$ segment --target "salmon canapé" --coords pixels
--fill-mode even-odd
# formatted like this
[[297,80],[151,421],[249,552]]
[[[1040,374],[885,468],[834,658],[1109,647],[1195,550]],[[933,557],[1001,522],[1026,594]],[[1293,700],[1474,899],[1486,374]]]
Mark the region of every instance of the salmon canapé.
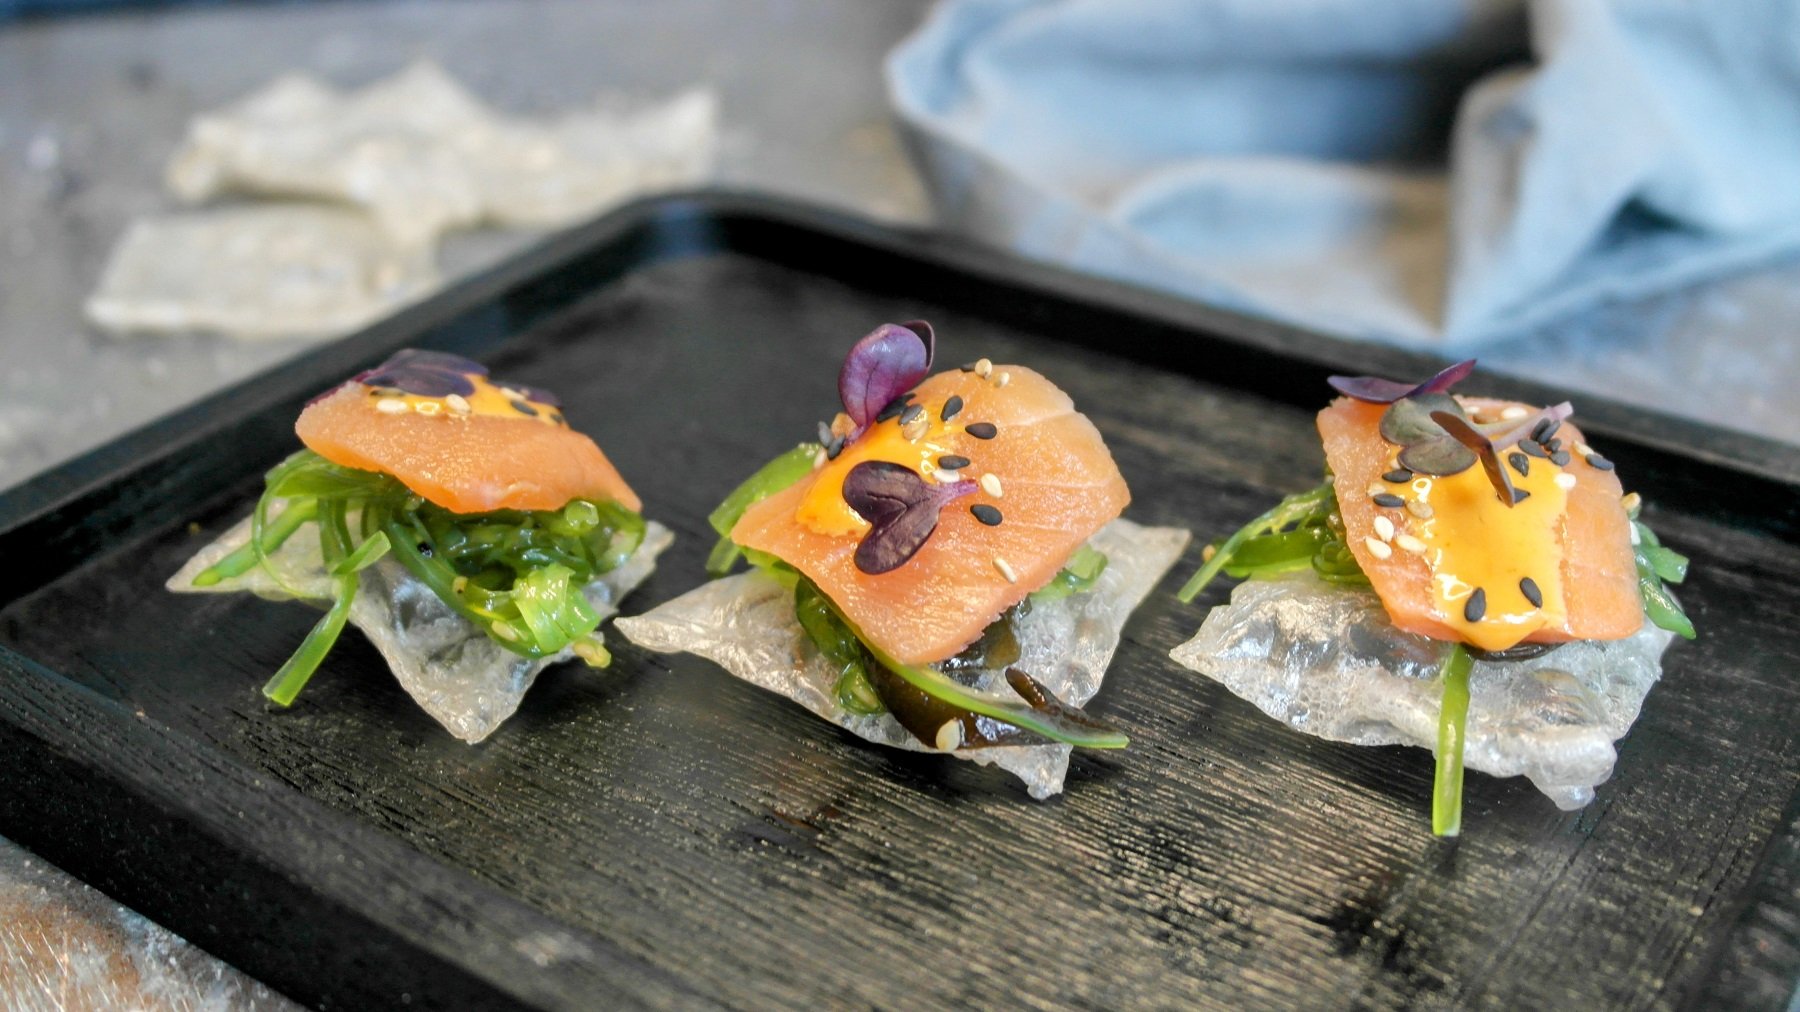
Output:
[[537,511],[561,509],[574,499],[615,500],[636,512],[642,503],[592,439],[570,428],[550,394],[491,382],[479,365],[453,356],[404,351],[382,367],[350,381],[306,406],[296,424],[296,433],[309,449],[335,464],[389,475],[426,500],[460,515],[509,510]]
[[[1433,638],[1466,642],[1491,652],[1527,643],[1622,639],[1637,631],[1644,620],[1629,519],[1621,500],[1622,488],[1609,463],[1588,453],[1579,429],[1566,422],[1550,426],[1552,450],[1528,436],[1514,446],[1501,447],[1501,465],[1520,496],[1507,505],[1480,464],[1444,477],[1411,473],[1399,464],[1400,447],[1382,436],[1380,426],[1386,405],[1341,397],[1319,414],[1318,421],[1349,546],[1396,627]],[[1456,399],[1474,423],[1496,422],[1538,413],[1535,407],[1494,400]]]
[[[793,485],[749,507],[729,534],[735,543],[777,556],[813,581],[870,644],[904,664],[928,664],[951,657],[972,643],[1008,609],[1051,580],[1086,539],[1122,512],[1131,496],[1097,429],[1054,384],[1028,367],[984,364],[982,371],[947,371],[930,377],[916,388],[906,411],[876,421],[830,461]],[[846,480],[859,465],[886,461],[911,470],[942,498],[935,529],[910,558],[886,572],[870,573],[856,563],[859,544],[873,526],[846,501]]]

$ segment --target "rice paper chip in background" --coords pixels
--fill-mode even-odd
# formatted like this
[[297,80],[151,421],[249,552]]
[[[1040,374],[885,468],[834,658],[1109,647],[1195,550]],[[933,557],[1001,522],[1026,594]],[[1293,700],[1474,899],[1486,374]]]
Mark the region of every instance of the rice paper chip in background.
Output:
[[[360,573],[360,583],[348,619],[370,639],[400,683],[419,705],[456,737],[472,744],[483,740],[514,712],[539,673],[549,665],[574,658],[572,649],[534,661],[507,650],[455,612],[392,558],[385,558]],[[244,519],[194,556],[165,584],[170,591],[201,593],[248,591],[276,601],[298,598],[323,600],[333,596],[332,582],[323,569],[316,525],[303,525],[270,559],[276,576],[259,567],[210,587],[193,587],[194,577],[249,541],[250,519]],[[624,564],[589,583],[582,593],[604,620],[617,612],[617,603],[650,576],[658,555],[674,541],[670,530],[650,520],[641,546]]]
[[[784,696],[869,741],[914,751],[941,751],[922,744],[889,714],[862,716],[843,709],[835,692],[838,671],[814,648],[795,615],[793,592],[760,571],[750,571],[710,582],[643,615],[617,619],[614,626],[635,644],[661,652],[690,652],[712,660],[737,677]],[[1130,614],[1180,556],[1190,537],[1184,529],[1145,527],[1123,519],[1108,523],[1087,542],[1107,556],[1109,562],[1092,589],[1049,602],[1035,603],[1015,627],[1021,654],[1015,666],[1031,674],[1062,701],[1079,707],[1099,690]],[[959,750],[950,755],[1000,767],[1023,779],[1033,798],[1044,799],[1061,792],[1072,748],[1064,743]],[[973,689],[1016,703],[1000,669],[981,670]]]
[[114,334],[204,332],[254,340],[335,335],[358,329],[433,289],[440,280],[430,251],[399,244],[368,216],[354,209],[324,205],[281,204],[255,207],[233,207],[146,218],[135,222],[113,251],[98,286],[84,307],[89,321]]

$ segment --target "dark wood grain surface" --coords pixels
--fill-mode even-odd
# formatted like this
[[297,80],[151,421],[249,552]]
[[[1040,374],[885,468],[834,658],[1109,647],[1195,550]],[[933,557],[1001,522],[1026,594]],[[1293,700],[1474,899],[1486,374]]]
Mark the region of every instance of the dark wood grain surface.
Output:
[[[1654,440],[1596,441],[1651,503],[1650,522],[1695,563],[1682,595],[1703,639],[1676,645],[1597,802],[1564,815],[1525,782],[1470,775],[1464,838],[1447,844],[1429,836],[1430,756],[1421,750],[1343,746],[1294,734],[1166,657],[1226,589],[1184,608],[1171,597],[1197,549],[1133,620],[1095,708],[1132,735],[1124,753],[1077,753],[1064,796],[1036,804],[1003,772],[873,747],[693,657],[648,655],[615,637],[612,670],[552,669],[497,735],[477,748],[455,742],[410,702],[360,636],[348,635],[291,711],[267,709],[256,691],[315,620],[307,608],[241,597],[174,597],[160,583],[255,499],[258,471],[293,447],[261,414],[208,469],[224,476],[222,495],[190,494],[188,512],[119,520],[41,558],[45,585],[0,610],[6,746],[45,792],[62,776],[127,784],[113,803],[72,803],[53,827],[41,799],[0,802],[0,831],[127,891],[131,878],[97,841],[158,819],[213,826],[179,881],[162,881],[137,906],[304,1001],[408,998],[587,1006],[601,989],[620,1004],[887,1007],[1018,1004],[1034,1007],[1672,1007],[1727,997],[1785,1003],[1795,967],[1732,949],[1767,883],[1792,872],[1786,810],[1800,783],[1796,729],[1800,550],[1787,540],[1792,507],[1745,499],[1778,476],[1696,489]],[[625,267],[598,289],[536,289],[532,306],[429,332],[435,343],[479,351],[498,375],[556,390],[679,540],[625,611],[643,610],[696,584],[711,538],[704,515],[742,476],[835,411],[835,371],[847,346],[878,322],[924,317],[936,324],[944,364],[981,357],[1031,364],[1066,388],[1105,434],[1135,494],[1129,517],[1216,535],[1312,480],[1321,462],[1311,411],[1326,398],[1318,362],[1193,337],[1160,321],[1127,323],[1018,288],[981,300],[982,285],[858,254],[808,263],[806,250],[772,245],[752,256],[698,231],[671,248],[693,254]],[[338,979],[309,978],[304,957],[278,958],[295,927],[211,900],[208,875],[244,877],[247,897],[287,896],[297,916],[325,917],[338,947],[427,951],[443,973],[385,980],[379,966],[327,961]],[[232,826],[194,793],[265,799]],[[297,849],[288,877],[268,873],[283,845]],[[80,755],[70,725],[92,728],[92,754]],[[272,379],[270,404],[300,395]]]

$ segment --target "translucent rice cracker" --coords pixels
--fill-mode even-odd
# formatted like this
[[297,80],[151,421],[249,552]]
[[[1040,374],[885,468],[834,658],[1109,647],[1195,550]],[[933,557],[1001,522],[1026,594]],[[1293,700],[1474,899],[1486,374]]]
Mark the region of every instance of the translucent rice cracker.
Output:
[[425,61],[358,91],[341,93],[309,77],[289,75],[230,107],[195,119],[167,171],[168,186],[179,196],[194,203],[233,193],[326,200],[361,206],[398,240],[427,247],[449,230],[487,224],[538,228],[563,224],[649,190],[692,184],[709,170],[715,144],[716,98],[697,89],[636,110],[600,105],[565,116],[534,121],[497,115],[433,64]]
[[[444,603],[394,559],[386,557],[360,574],[360,583],[348,619],[370,639],[407,692],[454,736],[472,744],[482,741],[513,713],[539,673],[549,665],[574,658],[572,649],[534,661],[504,649]],[[249,541],[250,521],[247,517],[189,560],[165,585],[171,591],[201,593],[248,591],[272,600],[329,599],[334,589],[323,567],[316,524],[303,525],[270,559],[287,588],[260,567],[208,588],[192,587],[193,577]],[[668,528],[650,520],[641,546],[625,563],[588,584],[582,593],[604,620],[617,612],[617,603],[651,575],[657,557],[674,539]]]
[[[1406,744],[1434,750],[1440,706],[1439,668],[1446,644],[1396,629],[1373,591],[1333,586],[1303,572],[1244,581],[1234,589],[1229,604],[1213,609],[1194,638],[1171,651],[1173,660],[1216,680],[1269,715],[1304,733],[1362,745]],[[1594,800],[1594,786],[1609,778],[1617,758],[1613,743],[1626,734],[1660,673],[1660,657],[1674,636],[1647,621],[1637,633],[1623,640],[1571,642],[1531,660],[1504,662],[1478,661],[1471,671],[1464,765],[1500,777],[1524,775],[1563,810],[1576,810]]]
[[[635,644],[661,652],[691,652],[712,660],[737,677],[784,696],[869,741],[914,751],[939,752],[919,742],[889,714],[862,716],[844,710],[833,691],[838,674],[810,642],[795,616],[792,591],[757,570],[710,582],[643,615],[618,619],[614,626]],[[1035,603],[1016,628],[1021,654],[1015,666],[1033,675],[1063,701],[1080,707],[1097,693],[1128,618],[1182,552],[1190,537],[1183,529],[1144,527],[1120,518],[1103,527],[1087,543],[1106,554],[1109,562],[1093,588],[1049,603]],[[998,766],[1023,779],[1031,795],[1040,800],[1061,792],[1072,746],[1048,744],[970,749],[949,753],[959,758]],[[973,689],[1010,702],[1019,701],[1005,682],[1003,669],[982,670]]]
[[272,205],[263,207],[236,207],[143,219],[135,222],[113,251],[97,289],[84,307],[89,320],[111,333],[208,331],[248,340],[335,335],[355,330],[432,289],[439,278],[430,252],[403,246],[355,209],[317,205]]

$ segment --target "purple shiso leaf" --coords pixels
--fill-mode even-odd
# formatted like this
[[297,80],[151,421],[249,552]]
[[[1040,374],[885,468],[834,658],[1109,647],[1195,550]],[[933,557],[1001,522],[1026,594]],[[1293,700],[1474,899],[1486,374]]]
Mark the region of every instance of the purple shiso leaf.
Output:
[[1364,402],[1387,404],[1412,396],[1428,393],[1442,393],[1467,376],[1475,367],[1476,359],[1469,359],[1451,365],[1421,384],[1413,385],[1377,377],[1330,376],[1327,383],[1342,394]]
[[927,375],[934,355],[935,338],[931,326],[923,321],[911,321],[903,325],[883,324],[857,342],[847,356],[839,378],[839,393],[846,412],[859,429],[867,427],[888,403],[914,387]]
[[1546,420],[1559,423],[1571,416],[1574,412],[1571,402],[1566,401],[1543,409],[1527,417],[1516,424],[1500,430],[1488,437],[1496,451],[1503,451],[1527,437],[1538,425]]
[[1512,484],[1506,468],[1501,460],[1495,444],[1463,418],[1449,412],[1433,412],[1431,416],[1450,436],[1475,453],[1479,459],[1488,478],[1502,502],[1510,508],[1521,499]]
[[932,485],[906,466],[888,461],[866,461],[853,467],[843,480],[844,499],[871,527],[855,550],[854,561],[858,569],[873,576],[892,571],[909,561],[934,533],[944,504],[975,491],[976,483],[965,480],[945,485]]

